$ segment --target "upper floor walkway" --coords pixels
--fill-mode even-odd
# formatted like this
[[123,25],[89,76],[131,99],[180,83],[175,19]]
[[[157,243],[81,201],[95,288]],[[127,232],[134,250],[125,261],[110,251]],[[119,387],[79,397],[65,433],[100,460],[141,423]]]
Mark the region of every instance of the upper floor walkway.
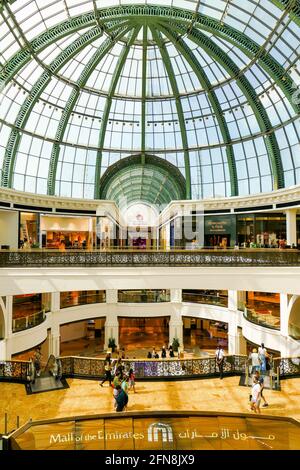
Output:
[[141,267],[178,267],[183,266],[204,267],[257,267],[300,266],[300,251],[293,249],[256,249],[182,250],[130,250],[122,249],[94,251],[82,250],[78,251],[72,250],[44,250],[38,249],[9,251],[11,250],[0,250],[0,267],[5,268],[14,267],[71,267],[75,266],[84,267],[118,267],[122,266]]

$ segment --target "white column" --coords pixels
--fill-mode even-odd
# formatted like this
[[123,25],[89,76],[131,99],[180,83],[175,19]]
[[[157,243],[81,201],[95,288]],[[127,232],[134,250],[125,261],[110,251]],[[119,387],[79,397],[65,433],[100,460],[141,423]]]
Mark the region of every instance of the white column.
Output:
[[11,360],[12,350],[13,334],[12,330],[13,324],[13,296],[6,296],[6,311],[5,332],[5,345],[3,345],[4,351],[3,353],[6,354],[6,360]]
[[280,331],[281,335],[280,342],[280,352],[282,357],[287,357],[293,355],[293,351],[290,350],[289,331],[288,325],[289,323],[289,302],[290,302],[288,294],[280,294]]
[[106,303],[109,304],[114,304],[118,303],[118,290],[114,289],[107,289],[106,292]]
[[170,302],[173,303],[181,303],[182,301],[182,290],[180,289],[170,289]]
[[60,292],[52,292],[51,295],[51,311],[54,312],[58,312],[60,309]]
[[287,244],[291,246],[293,244],[297,245],[297,226],[296,222],[297,214],[297,209],[289,209],[287,210],[286,211],[286,238]]
[[183,351],[184,346],[183,341],[183,323],[181,313],[181,308],[182,310],[181,304],[176,304],[178,305],[173,304],[171,308],[171,315],[169,325],[169,344],[172,344],[174,338],[178,339],[180,347]]
[[53,354],[57,358],[60,354],[60,328],[59,324],[56,320],[56,317],[59,312],[55,312],[55,313],[52,318],[53,318],[53,322],[51,327],[51,331],[49,345],[49,355]]
[[60,314],[60,292],[52,292],[51,295],[51,303],[52,321],[50,338],[49,345],[49,355],[53,354],[57,358],[60,354],[60,327],[58,318]]
[[105,328],[104,348],[107,349],[108,347],[109,340],[110,338],[114,338],[116,346],[117,348],[119,345],[119,324],[117,315],[111,313],[106,317]]
[[229,315],[228,332],[228,353],[234,355],[239,354],[240,344],[238,332],[238,291],[232,290],[228,290],[228,311]]
[[170,250],[170,222],[167,222],[165,226],[165,238],[166,246],[166,250]]
[[289,302],[288,295],[286,294],[280,294],[280,331],[282,336],[284,337],[288,337],[289,333],[288,332],[288,319],[289,321],[288,314],[288,306]]
[[0,361],[3,361],[11,359],[7,357],[7,340],[5,339],[1,340],[0,341]]

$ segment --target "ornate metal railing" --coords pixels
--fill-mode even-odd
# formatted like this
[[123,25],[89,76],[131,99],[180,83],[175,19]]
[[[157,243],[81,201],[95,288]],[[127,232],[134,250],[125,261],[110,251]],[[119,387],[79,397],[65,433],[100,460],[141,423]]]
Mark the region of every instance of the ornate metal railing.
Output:
[[[274,362],[274,370],[279,370],[279,374],[281,378],[286,377],[296,376],[300,375],[300,356],[296,357],[280,358],[275,358],[273,364]],[[299,350],[300,348],[300,341],[299,343]]]
[[254,310],[246,308],[244,310],[244,317],[249,321],[252,323],[262,326],[266,328],[277,330],[280,330],[280,319],[270,314],[268,315],[260,314]]
[[[187,377],[208,377],[218,374],[218,368],[214,357],[205,358],[189,359],[142,360],[132,359],[128,359],[123,361],[126,370],[128,371],[132,368],[137,379],[151,379]],[[98,378],[105,376],[104,366],[105,360],[101,359],[77,357],[61,357],[63,374],[66,376],[79,377],[93,377]],[[224,375],[233,374],[240,375],[244,373],[246,368],[247,360],[247,356],[226,356],[224,364]]]
[[46,318],[45,312],[43,309],[42,311],[23,317],[13,319],[12,325],[12,329],[13,333],[25,330],[37,326],[42,323]]
[[30,373],[30,362],[22,361],[0,361],[0,380],[16,382],[23,382],[28,380]]
[[67,251],[53,251],[39,250],[25,251],[21,250],[17,251],[0,251],[0,267],[42,267],[99,266],[103,267],[120,266],[132,266],[136,267],[147,266],[221,266],[227,267],[250,266],[300,266],[300,251],[294,250],[276,250],[250,249],[248,250],[230,250],[170,251]]
[[[157,359],[147,360],[129,359],[122,361],[127,371],[132,368],[137,379],[167,379],[211,377],[218,375],[218,368],[214,357],[203,357],[194,359]],[[90,378],[102,378],[105,374],[104,366],[106,361],[101,358],[92,358],[68,356],[61,358],[63,376],[67,377]],[[29,380],[30,372],[30,362],[22,361],[0,361],[0,381],[24,382]],[[289,358],[273,358],[273,371],[278,373],[280,377],[290,377],[300,375],[300,357],[293,357]],[[224,376],[229,375],[241,375],[246,372],[248,365],[248,359],[246,356],[234,355],[225,356],[224,367]]]

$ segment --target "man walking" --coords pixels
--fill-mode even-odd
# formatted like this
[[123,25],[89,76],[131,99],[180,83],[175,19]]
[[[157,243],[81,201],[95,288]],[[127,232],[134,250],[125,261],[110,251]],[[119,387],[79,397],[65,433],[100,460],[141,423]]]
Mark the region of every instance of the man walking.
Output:
[[225,355],[223,350],[220,345],[217,347],[216,354],[216,363],[218,366],[220,375],[220,379],[223,379],[223,375],[224,359]]

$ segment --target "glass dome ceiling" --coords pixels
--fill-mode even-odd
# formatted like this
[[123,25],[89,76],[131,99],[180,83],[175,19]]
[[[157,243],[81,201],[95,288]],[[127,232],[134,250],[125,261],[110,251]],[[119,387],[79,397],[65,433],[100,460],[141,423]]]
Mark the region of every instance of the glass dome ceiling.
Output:
[[300,100],[300,0],[236,0],[84,0],[2,0],[0,8],[0,170],[2,186],[35,193],[85,198],[98,198],[101,194],[101,177],[111,165],[132,155],[140,155],[142,166],[148,153],[177,166],[185,179],[186,197],[194,199],[252,194],[295,185],[300,182],[300,131],[299,122]]

